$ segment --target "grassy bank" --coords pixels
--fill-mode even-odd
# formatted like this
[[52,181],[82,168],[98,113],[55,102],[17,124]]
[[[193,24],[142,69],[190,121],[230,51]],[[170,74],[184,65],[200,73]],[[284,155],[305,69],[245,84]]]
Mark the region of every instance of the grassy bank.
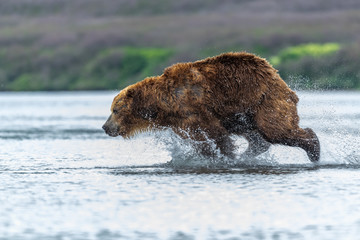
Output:
[[277,68],[278,68],[281,74],[292,87],[299,89],[360,89],[360,71],[359,67],[360,61],[358,57],[360,53],[360,49],[359,44],[348,45],[343,47],[336,43],[316,44],[310,43],[312,44],[304,44],[287,48],[279,52],[277,56],[270,58],[270,62]]
[[243,51],[252,52],[270,60],[289,84],[298,88],[337,89],[360,89],[359,79],[360,53],[360,3],[352,0],[324,5],[321,0],[302,0],[269,2],[265,0],[243,1],[174,1],[108,0],[104,1],[86,0],[63,0],[55,1],[37,0],[31,1],[17,0],[0,2],[0,91],[119,89],[138,81],[147,76],[160,74],[165,67],[180,61],[191,61],[229,51]]

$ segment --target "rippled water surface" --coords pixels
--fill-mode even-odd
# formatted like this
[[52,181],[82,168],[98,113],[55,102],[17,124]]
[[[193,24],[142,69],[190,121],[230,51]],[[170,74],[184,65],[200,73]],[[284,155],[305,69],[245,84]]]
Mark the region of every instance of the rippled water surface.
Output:
[[[170,131],[145,133],[130,140],[107,137],[100,128],[107,117],[115,92],[82,92],[62,93],[52,92],[48,93],[0,93],[0,239],[233,239],[359,239],[360,233],[360,93],[348,92],[300,92],[299,112],[302,126],[313,128],[318,135],[321,143],[321,159],[318,165],[311,164],[302,150],[283,146],[272,146],[268,152],[254,159],[207,159],[197,156],[189,142],[181,140]],[[234,137],[241,153],[248,146],[243,139]]]

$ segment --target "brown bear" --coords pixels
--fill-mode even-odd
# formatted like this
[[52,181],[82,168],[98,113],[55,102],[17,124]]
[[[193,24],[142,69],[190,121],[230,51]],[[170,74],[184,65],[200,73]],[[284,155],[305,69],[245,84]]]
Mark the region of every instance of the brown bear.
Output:
[[234,145],[230,136],[234,134],[244,136],[250,144],[243,155],[253,157],[267,151],[271,143],[299,147],[305,150],[310,160],[314,162],[318,161],[320,157],[320,145],[316,134],[309,128],[303,129],[299,127],[299,119],[296,106],[298,101],[297,95],[288,87],[275,70],[266,60],[245,52],[238,53],[228,53],[194,62],[178,63],[165,69],[164,73],[160,76],[150,77],[125,88],[115,97],[111,106],[111,115],[103,126],[103,128],[107,134],[114,137],[119,135],[128,138],[140,132],[156,129],[170,128],[182,137],[194,139],[200,152],[207,155],[211,155],[213,150],[210,146],[210,142],[214,143],[221,153],[228,156],[233,156]]

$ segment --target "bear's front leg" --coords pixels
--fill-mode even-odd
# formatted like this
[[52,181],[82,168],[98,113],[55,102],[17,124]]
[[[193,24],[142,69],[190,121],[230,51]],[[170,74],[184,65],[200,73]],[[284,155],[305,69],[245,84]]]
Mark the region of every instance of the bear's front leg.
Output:
[[183,138],[190,138],[195,141],[194,146],[197,151],[202,155],[212,157],[216,157],[216,150],[218,149],[222,155],[232,158],[234,157],[234,151],[235,147],[229,133],[224,127],[220,125],[219,121],[198,121],[184,127],[180,128],[173,128],[173,131]]
[[223,136],[215,138],[212,138],[208,136],[204,141],[202,137],[198,140],[195,138],[192,139],[196,141],[196,150],[201,154],[205,156],[213,157],[217,157],[216,151],[219,150],[220,154],[230,158],[234,158],[234,152],[235,147],[232,140],[229,136]]

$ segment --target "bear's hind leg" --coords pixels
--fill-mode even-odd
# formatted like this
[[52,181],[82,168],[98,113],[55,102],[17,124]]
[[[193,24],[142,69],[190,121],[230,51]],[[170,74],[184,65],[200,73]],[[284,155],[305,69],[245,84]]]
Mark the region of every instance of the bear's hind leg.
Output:
[[285,133],[280,137],[275,137],[271,136],[271,134],[266,135],[266,139],[271,143],[277,144],[281,144],[294,147],[299,147],[305,150],[306,153],[311,162],[315,162],[319,161],[320,157],[320,143],[317,136],[313,130],[309,128],[304,129],[300,128],[299,128],[295,130],[291,130]]
[[[320,143],[317,136],[313,130],[309,128],[303,129],[294,124],[292,129],[287,128],[283,125],[281,128],[281,123],[277,122],[273,121],[265,121],[261,123],[263,124],[259,124],[259,130],[264,136],[267,141],[271,143],[287,145],[288,146],[299,147],[305,150],[311,162],[315,162],[319,161],[320,157]],[[280,122],[282,121],[279,119]]]
[[241,155],[244,156],[247,158],[252,158],[257,156],[267,151],[271,145],[270,143],[266,141],[263,137],[258,131],[254,130],[255,131],[250,131],[246,133],[243,135],[246,139],[248,142],[248,147],[244,153]]
[[284,139],[286,145],[297,147],[299,147],[305,150],[311,162],[318,162],[320,158],[320,143],[317,136],[313,130],[309,128],[302,129],[300,128],[299,130],[296,138],[292,137],[290,138]]
[[299,147],[305,150],[311,162],[318,162],[320,158],[320,143],[314,131],[308,128],[304,129],[299,127],[299,118],[297,112],[296,105],[297,101],[293,95],[286,96],[283,92],[276,92],[278,93],[265,98],[261,105],[258,106],[254,118],[257,128],[267,141],[271,143],[288,145],[289,146]]

